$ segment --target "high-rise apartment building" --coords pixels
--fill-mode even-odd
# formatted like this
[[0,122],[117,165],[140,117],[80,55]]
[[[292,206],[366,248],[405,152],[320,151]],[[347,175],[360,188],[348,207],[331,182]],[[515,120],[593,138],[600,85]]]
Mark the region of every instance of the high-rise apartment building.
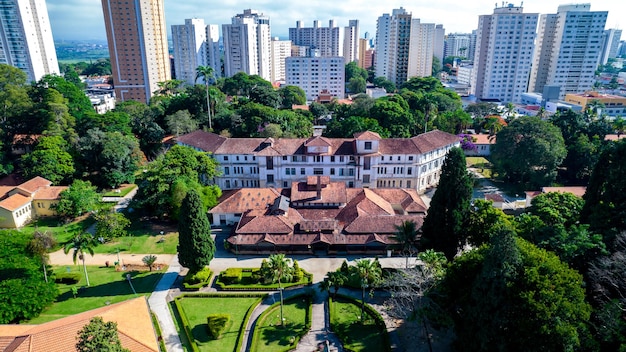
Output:
[[407,81],[411,25],[412,16],[404,8],[394,9],[391,14],[384,14],[378,18],[377,22],[376,45],[375,62],[376,60],[375,73],[376,77],[382,76],[393,82],[398,86]]
[[359,67],[367,70],[374,66],[374,60],[375,50],[370,47],[370,40],[366,38],[359,38],[359,48],[358,65]]
[[442,66],[445,56],[444,50],[445,48],[445,28],[440,24],[435,25],[433,44],[433,56],[439,60],[439,70]]
[[196,84],[197,67],[206,65],[206,30],[204,20],[200,19],[186,19],[184,25],[172,25],[173,52],[175,67],[176,79],[181,80],[190,85]]
[[608,13],[607,11],[590,11],[590,4],[560,5],[556,14],[541,15],[539,24],[538,35],[528,91],[541,93],[546,85],[560,87],[560,99],[564,98],[565,94],[572,93],[581,93],[591,89],[595,80],[594,76],[600,56],[602,47],[601,42]]
[[301,21],[296,21],[296,28],[289,28],[289,38],[295,46],[303,46],[309,48],[308,56],[335,57],[340,56],[340,29],[336,24],[334,20],[329,20],[329,27],[321,27],[319,21],[315,20],[312,27],[303,27],[303,26]]
[[359,57],[359,20],[350,20],[348,26],[344,27],[343,56],[345,60],[346,64],[351,62],[358,61]]
[[0,5],[0,63],[10,65],[20,69],[26,73],[29,81],[36,81],[48,74],[60,74],[54,43],[45,0],[1,0]]
[[154,92],[158,90],[158,82],[170,80],[171,76],[163,0],[137,0],[133,1],[121,0],[102,0],[103,11],[110,55],[112,74],[117,99],[122,101],[133,100],[148,102]]
[[459,57],[468,57],[470,44],[470,40],[471,34],[452,33],[447,36],[445,42],[445,52],[444,57],[448,57],[452,56]]
[[271,45],[270,18],[255,10],[247,9],[241,14],[239,14],[232,18],[232,24],[223,24],[222,29],[225,50],[224,55],[224,72],[226,77],[230,77],[239,72],[244,72],[250,75],[258,75],[267,80],[271,80]]
[[345,87],[345,63],[342,57],[289,57],[285,59],[286,65],[286,81],[287,85],[293,85],[302,88],[306,94],[307,101],[312,101],[316,100],[322,92],[341,99],[344,97]]
[[222,50],[220,46],[219,26],[215,24],[210,24],[205,27],[206,31],[205,35],[206,41],[205,46],[206,64],[214,69],[214,74],[216,78],[223,77],[224,75],[221,61],[222,57]]
[[499,100],[503,102],[518,102],[521,98],[521,94],[527,91],[533,56],[534,43],[539,14],[535,13],[524,13],[522,6],[518,7],[508,3],[505,7],[495,8],[493,14],[479,16],[474,61],[474,67],[470,91],[479,99],[488,99]]
[[272,77],[271,82],[284,82],[286,78],[285,59],[291,56],[291,41],[287,40],[280,40],[277,37],[272,39]]
[[610,58],[614,58],[618,57],[619,51],[620,42],[622,31],[621,29],[608,29],[604,31],[602,45],[602,53],[600,57],[600,64],[605,65]]
[[[435,42],[436,30],[436,25],[431,23],[421,23],[419,19],[412,19],[410,31],[410,40],[407,72],[404,81],[411,77],[426,77],[432,75]],[[442,52],[441,57],[443,54],[443,45],[442,48]]]

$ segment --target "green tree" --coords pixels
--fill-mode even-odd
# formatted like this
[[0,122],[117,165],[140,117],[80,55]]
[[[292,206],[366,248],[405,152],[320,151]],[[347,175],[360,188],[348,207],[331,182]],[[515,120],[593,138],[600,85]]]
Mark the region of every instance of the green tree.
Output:
[[368,75],[367,70],[364,69],[359,67],[356,62],[351,62],[345,65],[345,82],[350,82],[351,79],[354,78],[358,77],[363,79],[363,81],[367,80],[368,79]]
[[281,94],[271,86],[260,85],[262,86],[255,86],[250,89],[249,96],[250,101],[269,107],[276,109],[282,106],[282,99]]
[[323,135],[333,138],[351,138],[356,133],[367,131],[377,132],[381,137],[386,138],[390,135],[389,131],[385,128],[379,125],[378,120],[371,118],[367,118],[356,116],[352,116],[340,120],[334,119],[328,123]]
[[385,89],[388,93],[392,93],[396,91],[396,86],[393,82],[388,80],[385,76],[380,76],[373,79],[373,83],[376,87],[380,87]]
[[97,192],[95,187],[91,185],[90,181],[75,180],[67,189],[61,192],[59,202],[54,207],[56,212],[61,216],[70,219],[72,219],[94,210],[100,201],[100,196]]
[[329,272],[324,279],[320,284],[322,290],[329,291],[332,287],[334,291],[333,294],[333,299],[337,294],[339,289],[346,281],[347,283],[347,278],[342,271],[336,271],[332,272]]
[[33,235],[33,239],[29,243],[28,248],[31,253],[41,259],[45,282],[48,283],[48,277],[47,268],[49,256],[48,257],[48,252],[56,245],[56,241],[48,231],[44,231],[36,230]]
[[123,213],[115,211],[104,211],[104,210],[97,213],[94,217],[96,221],[96,230],[95,234],[96,238],[108,241],[127,235],[126,229],[132,224]]
[[211,236],[211,230],[207,215],[198,193],[194,190],[190,190],[184,200],[181,206],[181,215],[179,219],[178,229],[179,235],[179,243],[177,247],[180,264],[188,268],[193,273],[207,266],[213,258],[215,251],[215,244]]
[[196,78],[196,82],[200,77],[203,80],[206,88],[206,103],[208,120],[209,126],[209,130],[212,130],[212,122],[211,101],[209,91],[209,86],[215,77],[215,73],[213,68],[209,66],[199,66],[196,71],[197,71]]
[[506,214],[500,209],[494,207],[492,201],[490,201],[479,199],[474,199],[473,202],[465,229],[468,241],[472,245],[478,247],[489,242],[491,237],[499,230],[503,228],[513,228],[512,217]]
[[292,260],[290,258],[286,258],[284,254],[273,254],[269,256],[267,263],[267,272],[270,276],[269,279],[273,282],[277,282],[280,295],[280,322],[284,327],[283,308],[283,293],[282,282],[290,282],[294,274],[294,269],[291,265]]
[[467,171],[464,153],[460,148],[452,148],[448,153],[442,167],[439,183],[431,202],[430,207],[422,228],[423,233],[421,241],[424,246],[445,253],[447,260],[452,260],[459,250],[466,243],[467,235],[463,228],[470,213],[470,201],[472,197],[473,184],[471,176]]
[[175,113],[171,115],[166,116],[165,119],[169,132],[177,137],[183,134],[186,134],[194,131],[198,129],[198,121],[194,120],[188,110],[180,110]]
[[358,76],[351,78],[348,82],[347,87],[348,91],[354,94],[361,93],[365,93],[366,89],[366,80],[359,76]]
[[95,317],[78,332],[76,347],[77,352],[130,352],[130,350],[122,347],[121,342],[118,335],[117,324],[116,322],[106,322],[100,317]]
[[0,64],[0,116],[2,117],[0,120],[3,130],[12,132],[10,134],[18,133],[17,129],[19,128],[22,114],[30,109],[32,102],[29,97],[27,91],[27,76],[25,72],[12,66],[5,64]]
[[49,180],[54,184],[59,184],[70,179],[75,171],[73,159],[71,155],[66,151],[67,145],[66,141],[60,136],[41,136],[38,141],[37,144],[32,152],[21,156],[21,162],[22,172],[25,178],[32,178],[38,176],[44,177]]
[[535,189],[551,184],[556,176],[556,170],[566,156],[566,151],[563,138],[559,129],[548,122],[535,117],[523,117],[514,120],[497,134],[497,140],[491,151],[492,162],[499,177],[507,181]]
[[293,105],[302,105],[306,104],[306,93],[300,87],[288,85],[288,86],[281,87],[278,91],[282,100],[282,108],[287,109],[291,109]]
[[85,256],[88,252],[92,257],[94,254],[94,248],[97,246],[98,242],[95,237],[91,234],[87,232],[80,232],[75,234],[72,238],[63,244],[64,253],[67,254],[72,249],[72,258],[75,265],[77,261],[77,257],[81,259],[87,287],[91,285],[90,284],[85,261]]
[[379,262],[377,260],[363,259],[357,259],[355,263],[357,270],[361,283],[362,292],[361,309],[361,323],[365,322],[364,321],[365,313],[364,309],[365,301],[365,292],[366,288],[370,286],[378,283],[382,276],[382,269]]
[[103,76],[111,74],[111,66],[109,57],[104,59],[99,59],[87,65],[84,70],[80,73],[87,76]]
[[405,257],[406,262],[404,267],[408,268],[408,262],[409,258],[415,249],[415,245],[417,240],[417,225],[414,221],[406,220],[399,225],[395,225],[396,231],[392,239],[398,243],[399,248],[401,248],[402,253]]
[[86,113],[93,111],[93,108],[90,100],[83,91],[82,86],[82,82],[78,81],[68,81],[67,78],[55,75],[45,75],[36,83],[33,89],[38,90],[46,90],[53,89],[59,92],[67,101],[68,113],[75,117],[79,117]]
[[313,115],[316,120],[316,121],[322,117],[326,117],[329,113],[328,108],[323,104],[316,102],[312,102],[309,106],[309,110]]

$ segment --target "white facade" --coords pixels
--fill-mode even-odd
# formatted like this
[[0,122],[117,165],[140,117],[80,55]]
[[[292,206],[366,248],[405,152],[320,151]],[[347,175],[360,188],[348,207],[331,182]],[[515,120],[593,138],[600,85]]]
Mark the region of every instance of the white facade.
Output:
[[441,69],[445,55],[444,50],[445,52],[445,30],[442,24],[438,24],[435,26],[434,37],[433,52],[433,56],[439,59],[439,68]]
[[348,26],[344,27],[343,50],[343,55],[346,64],[351,62],[358,61],[359,55],[359,20],[350,20]]
[[343,98],[345,90],[345,64],[342,57],[289,57],[285,59],[286,71],[286,84],[297,86],[304,90],[308,101],[313,101],[317,99],[321,91],[326,90],[333,96],[339,98]]
[[412,15],[402,8],[393,10],[391,15],[385,14],[379,17],[377,23],[376,44],[375,61],[376,77],[382,76],[393,82],[398,86],[407,81],[408,77],[409,55],[409,51],[411,35],[411,25]]
[[425,23],[421,23],[419,19],[412,19],[410,31],[409,60],[408,58],[407,80],[413,77],[427,77],[432,75],[433,57],[435,44],[436,30],[435,24]]
[[314,56],[313,52],[317,52],[317,56],[330,57],[337,57],[341,55],[340,48],[340,29],[336,24],[334,20],[329,20],[329,27],[321,27],[319,21],[315,20],[313,26],[314,27],[303,27],[302,22],[297,20],[295,28],[289,28],[289,38],[294,45],[307,47],[309,51],[306,56]]
[[89,98],[91,102],[93,107],[98,114],[105,114],[106,112],[114,110],[116,105],[116,100],[113,92],[108,93],[98,94],[88,94],[88,98]]
[[454,56],[461,57],[469,57],[470,38],[471,34],[464,34],[454,33],[448,35],[445,41],[445,52],[444,57]]
[[461,84],[463,84],[470,85],[474,69],[474,65],[461,65],[457,67],[457,82]]
[[26,73],[28,81],[37,81],[47,74],[60,74],[54,43],[45,0],[2,0],[0,4],[0,62],[20,69]]
[[495,8],[493,15],[480,15],[479,20],[474,59],[474,73],[471,84],[471,92],[479,99],[495,99],[505,102],[518,102],[522,93],[527,91],[533,56],[534,44],[538,19],[538,13],[524,13],[522,7],[515,7],[512,3],[504,7]]
[[204,20],[195,18],[193,19],[185,19],[185,25],[172,25],[173,52],[175,67],[176,79],[181,80],[190,85],[196,84],[197,67],[202,66],[206,66],[206,30]]
[[286,79],[286,72],[285,59],[291,56],[291,40],[280,40],[277,38],[273,38],[272,43],[272,77],[271,82],[284,82]]
[[600,60],[600,64],[604,65],[607,64],[609,58],[614,58],[618,57],[618,53],[622,31],[621,29],[608,29],[604,31],[603,40],[603,45],[602,52]]
[[223,77],[222,64],[221,65],[222,51],[220,45],[219,26],[215,24],[210,24],[205,27],[205,54],[206,56],[205,60],[206,64],[214,69],[214,74],[216,78]]
[[243,14],[239,14],[232,18],[232,24],[226,24],[222,26],[225,51],[224,56],[224,73],[226,77],[230,77],[239,72],[244,72],[250,75],[258,75],[267,80],[271,80],[271,46],[270,23],[269,18],[254,10],[246,9]]
[[532,72],[528,91],[537,92],[542,92],[545,85],[560,86],[560,96],[561,100],[567,93],[581,93],[591,89],[595,80],[595,71],[600,58],[602,47],[601,43],[608,11],[590,11],[590,4],[559,5],[557,14],[542,15],[540,22]]

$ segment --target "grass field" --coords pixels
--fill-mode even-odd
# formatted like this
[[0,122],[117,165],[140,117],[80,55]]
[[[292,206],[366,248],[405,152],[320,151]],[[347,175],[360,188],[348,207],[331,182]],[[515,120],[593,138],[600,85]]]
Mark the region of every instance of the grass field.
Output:
[[[88,266],[87,270],[91,286],[80,289],[78,295],[74,298],[71,290],[73,286],[80,287],[85,286],[86,282],[84,277],[75,285],[58,284],[59,292],[56,302],[38,317],[25,323],[32,324],[39,324],[100,307],[144,295],[150,295],[162,275],[163,271],[129,272],[116,272],[113,267],[104,267]],[[82,265],[64,266],[56,267],[52,269],[57,272],[63,272],[67,271],[83,273]],[[126,274],[131,274],[131,280],[137,294],[134,294],[126,278]]]
[[[258,300],[258,297],[251,297],[247,298],[233,297],[226,298],[222,297],[185,297],[179,301],[192,329],[192,333],[197,344],[201,351],[212,352],[233,352],[235,347],[240,328],[247,310]],[[228,328],[219,340],[214,340],[210,338],[207,330],[207,316],[210,314],[229,314],[231,321]]]
[[254,333],[255,334],[250,351],[253,352],[273,352],[284,351],[289,345],[293,344],[296,338],[306,333],[305,329],[307,314],[307,310],[310,303],[305,297],[298,297],[284,302],[283,313],[285,327],[280,325],[280,305],[276,305],[259,317]]
[[21,229],[20,232],[24,232],[32,235],[36,230],[43,231],[47,231],[51,233],[57,242],[56,250],[61,247],[60,244],[70,239],[75,234],[84,231],[96,222],[91,216],[87,216],[81,218],[78,220],[68,224],[64,224],[60,218],[48,217],[38,219]]
[[466,164],[468,168],[475,168],[479,172],[486,178],[491,178],[492,174],[491,167],[492,169],[492,165],[485,157],[466,157]]
[[113,241],[98,245],[94,250],[96,253],[109,254],[117,253],[117,251],[128,253],[151,254],[177,254],[178,237],[178,233],[169,233],[162,235],[153,235],[140,232],[140,235],[134,235],[117,238]]
[[360,319],[361,313],[361,307],[339,297],[335,300],[330,302],[329,307],[331,328],[341,340],[345,348],[355,352],[373,352],[384,351],[388,349],[384,342],[381,332],[375,323],[373,318],[367,314],[362,324]]
[[[107,192],[103,192],[102,195],[104,197],[124,197],[134,189],[138,186],[134,184],[123,184],[118,188],[114,190],[108,190]],[[116,192],[117,189],[120,192]]]

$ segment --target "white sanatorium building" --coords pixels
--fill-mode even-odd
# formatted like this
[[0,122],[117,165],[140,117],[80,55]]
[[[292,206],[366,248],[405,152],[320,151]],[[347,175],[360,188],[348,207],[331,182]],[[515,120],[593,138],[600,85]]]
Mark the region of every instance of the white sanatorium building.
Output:
[[210,153],[220,164],[221,176],[215,178],[215,182],[221,189],[254,188],[263,188],[267,187],[288,188],[294,182],[306,181],[307,176],[329,176],[332,182],[343,182],[349,188],[405,188],[423,192],[438,183],[443,162],[449,150],[460,145],[459,138],[454,135],[436,130],[410,138],[382,138],[376,133],[368,131],[355,134],[353,138],[338,138],[312,137],[307,139],[237,138],[228,138],[200,130],[176,138],[178,144],[191,147],[197,150]]

